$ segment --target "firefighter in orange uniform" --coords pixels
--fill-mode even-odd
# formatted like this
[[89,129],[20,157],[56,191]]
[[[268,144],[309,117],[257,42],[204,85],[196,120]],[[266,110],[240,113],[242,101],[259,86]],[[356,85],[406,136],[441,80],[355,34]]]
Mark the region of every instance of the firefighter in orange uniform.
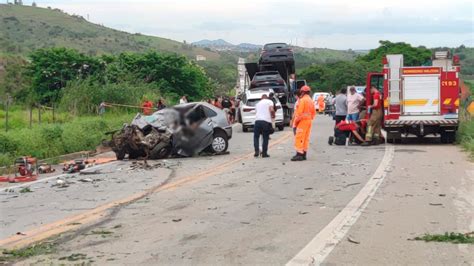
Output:
[[312,122],[316,114],[313,101],[309,95],[311,91],[310,86],[303,86],[300,90],[300,96],[297,107],[295,111],[294,118],[294,125],[296,128],[295,143],[296,155],[292,157],[291,161],[301,161],[306,160],[306,157],[309,145],[310,136],[311,132]]
[[320,94],[317,99],[318,108],[318,112],[320,113],[324,113],[325,107],[325,98],[323,94]]

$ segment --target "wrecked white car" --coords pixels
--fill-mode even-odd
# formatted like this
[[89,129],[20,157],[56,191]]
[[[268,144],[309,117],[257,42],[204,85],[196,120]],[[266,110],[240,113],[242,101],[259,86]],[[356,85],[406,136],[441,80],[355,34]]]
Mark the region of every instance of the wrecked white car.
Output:
[[228,148],[228,142],[232,135],[232,127],[228,122],[225,113],[221,110],[207,103],[201,102],[183,104],[161,110],[156,112],[149,116],[137,115],[130,124],[125,124],[122,129],[113,133],[110,145],[115,153],[118,160],[122,160],[128,155],[129,159],[143,158],[152,159],[158,159],[165,158],[171,155],[180,156],[193,156],[204,152],[215,154],[221,154],[226,152]]

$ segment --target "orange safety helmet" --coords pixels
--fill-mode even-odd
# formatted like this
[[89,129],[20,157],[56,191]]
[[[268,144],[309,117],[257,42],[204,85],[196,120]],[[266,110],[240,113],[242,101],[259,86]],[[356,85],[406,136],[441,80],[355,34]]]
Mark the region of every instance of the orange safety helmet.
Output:
[[312,89],[308,86],[307,85],[303,86],[300,90],[302,92],[310,92],[311,90]]

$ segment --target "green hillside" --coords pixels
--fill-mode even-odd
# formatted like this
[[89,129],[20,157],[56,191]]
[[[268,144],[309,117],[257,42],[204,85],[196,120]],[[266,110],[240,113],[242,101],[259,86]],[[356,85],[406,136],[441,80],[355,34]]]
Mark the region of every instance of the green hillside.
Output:
[[141,52],[152,50],[177,53],[193,58],[197,55],[203,55],[211,61],[220,58],[218,53],[198,48],[172,40],[139,34],[132,34],[116,30],[89,22],[82,17],[69,15],[58,9],[51,9],[26,6],[0,4],[0,53],[25,55],[38,48],[61,47],[73,48],[88,55],[113,54],[124,52]]

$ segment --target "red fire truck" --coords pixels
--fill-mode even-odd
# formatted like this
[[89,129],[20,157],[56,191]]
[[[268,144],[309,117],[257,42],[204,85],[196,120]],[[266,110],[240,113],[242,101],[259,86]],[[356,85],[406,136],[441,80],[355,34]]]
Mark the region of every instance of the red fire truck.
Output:
[[372,103],[370,91],[370,86],[376,86],[383,95],[384,115],[383,126],[387,134],[387,142],[392,143],[401,142],[402,136],[415,135],[421,138],[430,134],[439,135],[442,143],[450,143],[454,142],[458,125],[458,117],[460,89],[459,71],[460,73],[459,57],[450,55],[447,51],[434,52],[432,60],[432,66],[405,67],[403,61],[403,55],[399,54],[386,56],[383,60],[383,73],[368,73],[366,91],[367,105]]

